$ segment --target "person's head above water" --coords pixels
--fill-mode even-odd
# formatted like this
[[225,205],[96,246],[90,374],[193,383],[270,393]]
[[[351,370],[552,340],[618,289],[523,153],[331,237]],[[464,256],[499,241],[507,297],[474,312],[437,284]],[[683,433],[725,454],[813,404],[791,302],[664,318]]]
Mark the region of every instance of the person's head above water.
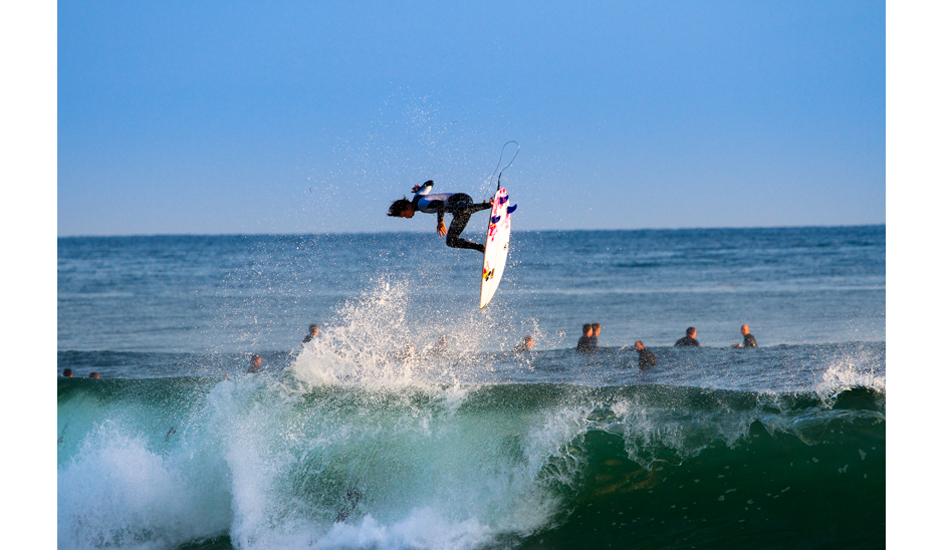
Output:
[[534,343],[533,337],[530,335],[526,335],[523,339],[522,343],[516,346],[512,351],[529,351],[533,347]]
[[746,335],[750,333],[750,330],[748,325],[742,325],[740,329],[740,331],[742,335]]
[[319,334],[319,326],[315,324],[311,324],[309,327],[309,334],[316,336]]
[[593,329],[591,324],[584,324],[582,328],[582,332],[584,336],[591,336],[593,333]]
[[695,338],[696,333],[696,329],[693,327],[688,327],[686,331],[686,335],[690,337]]
[[639,340],[635,342],[634,347],[635,350],[640,350],[644,349],[644,345],[641,340],[640,342]]
[[251,356],[250,365],[247,371],[248,374],[255,374],[260,372],[262,362],[261,358],[258,354],[254,354]]

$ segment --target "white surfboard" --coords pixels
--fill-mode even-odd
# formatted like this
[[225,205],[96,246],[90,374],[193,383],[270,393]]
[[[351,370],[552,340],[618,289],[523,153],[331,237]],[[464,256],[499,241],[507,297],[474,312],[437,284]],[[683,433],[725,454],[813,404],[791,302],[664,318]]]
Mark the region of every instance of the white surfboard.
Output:
[[489,303],[497,289],[503,274],[508,253],[511,224],[511,214],[516,206],[510,204],[506,188],[502,188],[496,192],[493,201],[486,240],[481,287],[480,302],[480,309],[484,308]]

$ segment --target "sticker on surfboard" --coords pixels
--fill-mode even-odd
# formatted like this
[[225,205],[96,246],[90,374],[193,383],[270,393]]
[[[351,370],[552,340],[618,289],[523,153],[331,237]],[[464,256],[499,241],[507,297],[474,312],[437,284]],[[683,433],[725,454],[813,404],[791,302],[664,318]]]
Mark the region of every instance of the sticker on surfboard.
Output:
[[491,300],[497,289],[503,274],[508,253],[511,224],[511,214],[518,206],[510,204],[507,190],[503,188],[496,192],[493,201],[486,240],[481,286],[480,303],[480,309],[484,308]]

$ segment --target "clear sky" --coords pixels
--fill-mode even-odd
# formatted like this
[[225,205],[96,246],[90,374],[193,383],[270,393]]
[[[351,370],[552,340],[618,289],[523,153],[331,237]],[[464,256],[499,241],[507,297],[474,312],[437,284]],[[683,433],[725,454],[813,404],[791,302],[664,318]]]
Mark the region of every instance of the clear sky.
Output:
[[58,235],[277,233],[432,230],[435,220],[387,218],[387,203],[410,193],[410,186],[434,178],[437,191],[461,191],[481,200],[504,143],[515,139],[522,149],[503,179],[519,209],[516,229],[611,229],[873,224],[885,222],[885,3],[877,1],[470,2],[445,6],[434,2],[110,2],[77,0],[58,4]]

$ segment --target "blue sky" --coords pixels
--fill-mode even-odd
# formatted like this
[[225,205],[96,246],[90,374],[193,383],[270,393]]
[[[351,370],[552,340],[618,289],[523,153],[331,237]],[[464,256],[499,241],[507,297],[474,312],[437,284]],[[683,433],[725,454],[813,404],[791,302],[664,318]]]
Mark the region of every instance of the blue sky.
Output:
[[483,2],[444,6],[429,2],[228,2],[63,2],[58,9],[58,235],[277,233],[432,230],[435,220],[387,218],[386,205],[426,179],[434,179],[438,191],[461,191],[481,199],[505,141],[516,140],[522,149],[503,180],[520,206],[516,229],[611,229],[866,224],[885,222],[885,15],[883,2],[731,1],[619,2]]

